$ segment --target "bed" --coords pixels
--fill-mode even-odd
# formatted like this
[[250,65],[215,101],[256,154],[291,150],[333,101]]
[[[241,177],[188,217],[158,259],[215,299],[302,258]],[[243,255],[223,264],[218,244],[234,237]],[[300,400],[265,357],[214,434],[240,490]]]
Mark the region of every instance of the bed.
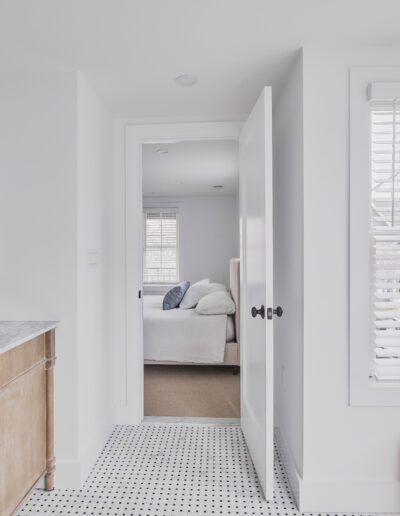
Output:
[[239,324],[240,304],[240,264],[239,259],[231,259],[230,264],[230,292],[236,306],[236,311],[233,316],[219,315],[200,315],[193,309],[186,310],[178,309],[163,311],[162,306],[163,296],[149,295],[143,297],[143,315],[144,364],[183,364],[240,366],[240,328]]

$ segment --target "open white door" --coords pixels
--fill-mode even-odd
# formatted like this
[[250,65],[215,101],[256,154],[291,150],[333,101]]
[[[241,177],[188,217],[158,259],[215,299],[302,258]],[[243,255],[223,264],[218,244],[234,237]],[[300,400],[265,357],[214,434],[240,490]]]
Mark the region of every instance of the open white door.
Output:
[[[273,496],[273,311],[273,186],[272,163],[272,125],[271,88],[264,89],[242,130],[240,138],[240,180],[241,230],[241,300],[241,426],[266,499],[270,500]],[[276,313],[281,314],[281,308]]]

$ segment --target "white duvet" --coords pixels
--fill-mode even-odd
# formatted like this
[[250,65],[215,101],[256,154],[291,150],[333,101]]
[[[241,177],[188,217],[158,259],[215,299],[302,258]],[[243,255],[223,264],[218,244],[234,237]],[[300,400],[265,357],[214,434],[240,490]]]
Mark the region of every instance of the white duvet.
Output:
[[193,309],[184,310],[182,309],[162,310],[162,304],[163,296],[150,296],[143,297],[144,328],[144,356],[145,360],[202,363],[222,363],[224,359],[227,327],[227,315],[200,315]]

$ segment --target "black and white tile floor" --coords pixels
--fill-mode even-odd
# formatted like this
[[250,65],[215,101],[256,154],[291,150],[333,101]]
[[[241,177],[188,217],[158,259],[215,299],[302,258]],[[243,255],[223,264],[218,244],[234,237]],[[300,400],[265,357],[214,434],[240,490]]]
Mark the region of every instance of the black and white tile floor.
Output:
[[[278,452],[276,450],[275,471],[275,494],[273,502],[265,502],[240,428],[234,425],[176,424],[145,424],[138,426],[117,426],[107,443],[86,482],[82,490],[57,490],[50,492],[35,490],[17,516],[48,515],[104,516],[166,516],[185,515],[296,516],[300,515],[294,503]],[[350,513],[345,516],[357,516]]]

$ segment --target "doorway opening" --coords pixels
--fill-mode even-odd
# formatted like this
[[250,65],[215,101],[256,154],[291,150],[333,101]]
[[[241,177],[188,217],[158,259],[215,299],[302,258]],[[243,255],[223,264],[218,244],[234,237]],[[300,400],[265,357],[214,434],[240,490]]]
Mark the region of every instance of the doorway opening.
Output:
[[239,209],[239,174],[238,141],[203,139],[157,143],[144,143],[142,149],[143,261],[143,298],[144,416],[240,418],[240,339],[239,316],[240,312]]
[[119,348],[118,362],[121,373],[118,383],[120,404],[117,413],[119,424],[138,424],[143,421],[144,411],[143,283],[143,197],[142,193],[143,159],[146,144],[157,144],[161,147],[173,143],[194,141],[229,140],[240,141],[239,173],[240,209],[240,297],[239,301],[240,325],[240,425],[266,498],[271,499],[273,495],[273,351],[274,308],[273,243],[272,120],[271,88],[265,87],[245,123],[235,122],[219,122],[146,125],[138,126],[128,125],[125,129],[125,182],[124,187],[126,194],[125,217],[126,339]]

